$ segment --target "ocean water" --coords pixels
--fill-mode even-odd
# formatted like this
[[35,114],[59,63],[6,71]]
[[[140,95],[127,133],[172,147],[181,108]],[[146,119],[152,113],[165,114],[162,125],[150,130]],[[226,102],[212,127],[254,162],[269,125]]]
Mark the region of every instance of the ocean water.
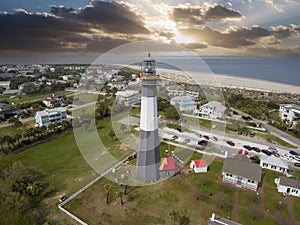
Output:
[[191,71],[196,71],[199,67],[199,61],[203,60],[208,67],[202,70],[211,70],[215,74],[219,74],[264,80],[288,84],[296,85],[300,87],[300,58],[267,58],[233,57],[203,57],[199,60],[194,57],[186,56],[168,56],[167,61],[165,57],[159,57],[155,58],[158,63],[158,67],[162,68],[171,69],[178,69],[179,65],[183,65]]

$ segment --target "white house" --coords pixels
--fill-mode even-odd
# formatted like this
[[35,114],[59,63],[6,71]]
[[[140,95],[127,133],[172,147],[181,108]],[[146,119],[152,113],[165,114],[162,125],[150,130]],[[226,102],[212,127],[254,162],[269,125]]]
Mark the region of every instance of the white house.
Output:
[[284,160],[281,159],[274,156],[263,156],[260,161],[260,166],[267,169],[272,170],[286,174],[289,170],[288,163]]
[[299,106],[295,104],[281,104],[279,110],[279,114],[281,119],[284,120],[288,120],[291,124],[291,126],[295,126],[297,122],[300,118],[300,106]]
[[228,183],[229,183],[241,188],[245,188],[251,190],[256,191],[261,181],[261,176],[262,174],[260,166],[257,164],[251,163],[250,159],[246,156],[244,155],[238,155],[234,157],[236,158],[228,158],[224,159],[224,162],[222,172],[222,181]]
[[65,121],[63,120],[68,120],[67,116],[66,109],[65,109],[61,107],[57,107],[59,108],[49,109],[48,109],[41,111],[36,112],[35,116],[36,126],[47,126],[51,123]]
[[55,107],[62,106],[67,103],[67,99],[66,96],[62,95],[57,95],[57,96],[53,94],[52,95],[44,99],[42,102],[46,107]]
[[0,81],[0,89],[7,89],[5,90],[10,89],[10,81]]
[[184,86],[178,85],[169,85],[171,86],[167,86],[168,95],[171,97],[180,96],[182,96],[186,95]]
[[203,173],[207,172],[208,166],[206,160],[199,159],[201,160],[192,160],[190,164],[190,168],[194,170],[195,173]]
[[203,105],[198,109],[196,109],[194,110],[194,114],[204,118],[216,119],[219,118],[223,119],[225,118],[225,114],[226,108],[223,104],[217,101],[212,101],[208,103]]
[[190,96],[178,96],[171,98],[170,104],[176,106],[174,105],[178,105],[180,111],[193,111],[195,109],[196,105],[195,100],[194,102],[194,97]]
[[293,196],[300,197],[300,180],[295,179],[291,178],[287,178],[287,177],[282,176],[280,177],[275,179],[275,183],[277,184],[277,188],[278,192],[285,194],[288,194]]
[[107,86],[112,90],[114,88],[116,88],[118,90],[124,90],[128,89],[128,85],[127,82],[111,82],[110,84],[109,82]]
[[131,106],[136,104],[140,102],[140,96],[138,91],[131,90],[127,90],[125,91],[120,91],[116,92],[116,102],[119,103],[123,103],[127,106]]

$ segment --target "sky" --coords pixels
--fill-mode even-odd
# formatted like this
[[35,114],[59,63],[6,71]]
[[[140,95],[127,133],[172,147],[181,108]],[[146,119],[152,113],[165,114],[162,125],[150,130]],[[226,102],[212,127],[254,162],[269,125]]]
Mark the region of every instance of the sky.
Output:
[[58,59],[68,61],[85,62],[118,46],[128,43],[151,40],[168,44],[175,44],[186,48],[202,56],[243,56],[266,57],[300,57],[300,0],[211,0],[207,1],[197,0],[190,1],[172,0],[131,0],[115,1],[55,0],[11,0],[0,2],[0,63],[14,62],[43,61]]

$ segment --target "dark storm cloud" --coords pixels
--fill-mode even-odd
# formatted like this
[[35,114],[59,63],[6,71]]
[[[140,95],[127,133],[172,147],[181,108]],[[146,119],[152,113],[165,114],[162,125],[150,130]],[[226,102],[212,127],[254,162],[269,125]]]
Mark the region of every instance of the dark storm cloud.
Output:
[[236,11],[233,10],[225,7],[221,5],[214,5],[207,10],[205,14],[205,20],[212,21],[217,21],[225,19],[234,18],[241,18],[242,16],[240,12]]
[[196,6],[186,5],[182,6],[174,7],[171,13],[170,14],[170,18],[177,23],[183,23],[191,25],[196,25],[203,24],[208,21],[223,21],[229,19],[238,19],[243,17],[240,12],[232,10],[234,9],[227,8],[221,5],[213,5],[206,9],[206,8],[200,6]]
[[[69,8],[52,6],[51,9],[52,14],[42,13],[29,13],[21,9],[16,10],[14,13],[0,13],[0,27],[1,31],[0,40],[0,51],[11,51],[52,52],[69,52],[86,50],[91,51],[95,51],[95,49],[107,49],[112,48],[119,44],[126,43],[130,40],[134,40],[131,35],[148,34],[150,33],[144,26],[141,16],[131,10],[127,5],[115,2],[107,2],[97,1],[84,8],[76,10]],[[95,43],[100,44],[101,48],[96,48]],[[107,38],[107,36],[115,37],[117,38]],[[100,39],[106,41],[99,41]],[[122,36],[122,38],[117,37]]]
[[141,21],[141,16],[134,12],[126,5],[120,3],[114,2],[94,1],[91,6],[88,6],[82,9],[76,10],[69,8],[53,6],[51,8],[51,12],[58,16],[65,18],[72,18],[73,20],[77,20],[81,23],[91,24],[96,27],[107,32],[112,32],[128,34],[149,34],[149,30],[145,28],[142,19]]
[[270,31],[267,30],[258,26],[254,26],[249,28],[240,28],[223,33],[203,26],[204,27],[196,28],[182,29],[181,32],[186,35],[190,35],[197,40],[206,42],[210,45],[228,48],[236,48],[246,46],[254,45],[256,39],[270,35]]

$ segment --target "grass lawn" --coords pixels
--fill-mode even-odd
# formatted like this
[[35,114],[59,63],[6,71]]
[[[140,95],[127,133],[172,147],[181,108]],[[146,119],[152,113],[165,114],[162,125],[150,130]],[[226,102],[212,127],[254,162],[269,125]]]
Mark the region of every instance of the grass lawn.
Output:
[[275,216],[284,217],[288,217],[288,209],[282,194],[280,193],[278,193],[277,189],[268,185],[264,185],[264,202],[265,210],[271,214]]
[[299,198],[291,196],[290,197],[292,201],[293,207],[293,209],[294,217],[297,222],[300,222],[300,202]]
[[239,205],[245,206],[246,207],[255,208],[259,208],[260,206],[260,199],[256,192],[243,190],[240,190],[239,193]]
[[110,192],[111,196],[111,201],[107,206],[106,201],[106,193],[103,189],[104,184],[108,182],[107,180],[102,180],[91,188],[77,197],[74,201],[72,201],[65,206],[66,208],[89,224],[173,224],[173,223],[169,215],[172,210],[178,211],[180,215],[189,217],[191,224],[206,224],[207,220],[210,216],[212,211],[216,211],[218,215],[222,213],[219,209],[215,209],[201,200],[198,195],[192,192],[183,184],[174,177],[162,182],[152,185],[137,187],[128,187],[128,195],[122,197],[125,203],[122,207],[120,200],[115,193],[120,190],[120,187],[116,187]]
[[238,212],[238,222],[242,224],[246,224],[265,225],[274,225],[278,224],[277,222],[267,217],[260,214],[259,211],[255,210],[255,207],[253,210],[239,209]]
[[35,95],[30,95],[20,96],[13,98],[5,97],[1,97],[1,99],[4,99],[11,103],[17,104],[20,103],[28,102],[37,100],[41,100],[51,95],[51,94],[55,94],[57,95],[61,94],[65,94],[65,95],[73,93],[74,92],[66,91],[59,91],[57,92],[49,93],[45,94]]

